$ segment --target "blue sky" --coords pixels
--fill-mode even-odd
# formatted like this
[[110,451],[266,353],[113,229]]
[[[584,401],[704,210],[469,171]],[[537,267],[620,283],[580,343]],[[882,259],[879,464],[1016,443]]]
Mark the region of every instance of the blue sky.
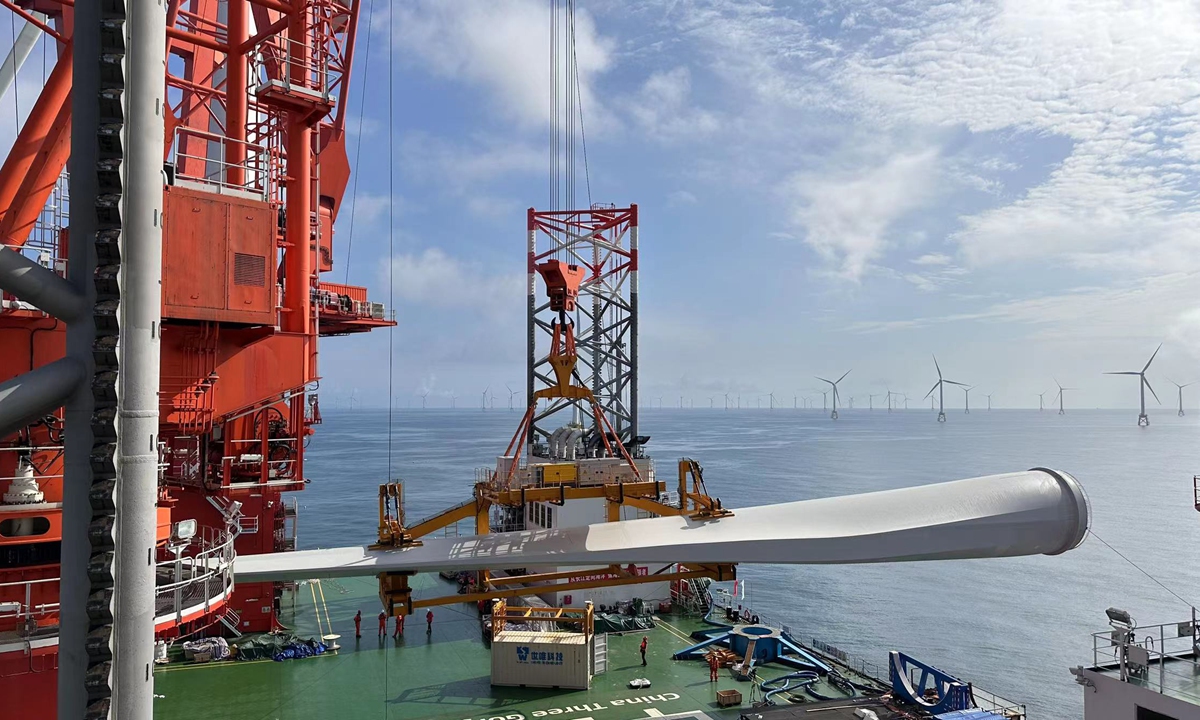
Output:
[[[813,376],[851,372],[845,392],[856,396],[891,388],[922,396],[935,378],[930,355],[936,353],[947,376],[995,394],[996,405],[1028,407],[1059,378],[1077,406],[1130,407],[1136,400],[1135,382],[1099,373],[1139,368],[1160,341],[1165,345],[1149,377],[1167,403],[1169,381],[1200,380],[1200,317],[1197,197],[1200,153],[1200,6],[1188,1],[807,2],[579,0],[577,34],[592,200],[641,206],[642,398],[694,396],[698,406],[725,392],[785,397],[817,387]],[[348,117],[358,188],[338,219],[334,279],[366,284],[376,300],[392,296],[399,323],[393,333],[395,402],[474,405],[484,387],[520,386],[524,374],[524,209],[545,206],[548,194],[548,0],[363,1],[364,15]],[[321,354],[324,400],[333,407],[353,393],[367,406],[386,402],[388,332],[324,341]],[[0,134],[11,143],[15,116],[27,112],[45,71],[39,46],[0,112]],[[393,249],[389,252],[389,167],[392,179]]]
[[[706,398],[729,391],[789,397],[851,367],[847,394],[899,389],[920,397],[935,379],[930,354],[936,352],[947,375],[993,393],[998,406],[1029,406],[1059,378],[1080,406],[1129,406],[1136,400],[1135,381],[1101,376],[1101,371],[1139,369],[1159,342],[1166,343],[1149,377],[1165,400],[1170,382],[1200,379],[1200,298],[1196,298],[1200,79],[1200,8],[1188,2],[769,3],[728,0],[626,3],[580,0],[577,28],[592,200],[641,206],[642,396]],[[547,204],[547,1],[397,3],[390,24],[394,112],[389,156],[387,2],[376,0],[371,53],[356,60],[355,92],[367,87],[350,277],[384,298],[388,280],[388,159],[394,171],[395,394],[401,407],[429,392],[429,405],[477,405],[483,387],[519,386],[524,375],[522,285],[525,207]],[[322,353],[325,390],[381,403],[386,389],[387,335],[327,341]],[[345,271],[350,202],[339,219],[338,275]],[[352,98],[352,131],[362,95]]]

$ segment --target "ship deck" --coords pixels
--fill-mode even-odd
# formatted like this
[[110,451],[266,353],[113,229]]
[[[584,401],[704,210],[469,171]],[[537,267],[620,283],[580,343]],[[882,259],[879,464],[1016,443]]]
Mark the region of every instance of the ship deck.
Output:
[[[709,682],[708,668],[702,661],[674,661],[671,654],[694,643],[689,634],[703,625],[698,619],[667,615],[660,617],[654,630],[609,636],[607,672],[594,677],[589,691],[496,687],[490,685],[490,650],[484,645],[477,611],[472,605],[458,604],[434,608],[433,632],[426,635],[423,610],[408,621],[404,637],[392,639],[394,620],[389,623],[389,635],[381,640],[377,635],[378,589],[373,578],[323,582],[326,605],[341,647],[337,652],[291,661],[228,661],[200,664],[181,662],[159,667],[155,674],[155,716],[161,718],[189,717],[303,720],[336,717],[378,717],[393,720],[518,720],[538,717],[623,719],[662,716],[699,711],[694,717],[736,718],[762,695],[753,683],[735,680],[726,668],[717,683]],[[285,618],[301,637],[319,636],[311,586],[300,586],[294,606],[285,594]],[[435,575],[417,575],[412,582],[415,597],[451,594],[455,586]],[[741,690],[744,702],[740,707],[718,708],[716,690]],[[763,679],[789,673],[789,669],[768,664],[758,671]],[[642,634],[648,635],[647,667],[641,665],[638,648]],[[361,608],[363,638],[354,639],[353,615]],[[651,680],[649,689],[630,689],[627,683],[637,677]],[[841,697],[841,693],[823,682],[813,689],[828,696]]]

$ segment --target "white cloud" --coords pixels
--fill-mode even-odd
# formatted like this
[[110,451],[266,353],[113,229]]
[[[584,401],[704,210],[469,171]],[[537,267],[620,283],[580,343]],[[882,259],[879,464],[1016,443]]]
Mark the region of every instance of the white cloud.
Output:
[[[1176,269],[1179,255],[1195,255],[1188,231],[1198,219],[1196,192],[1188,186],[1200,167],[1200,127],[1189,119],[1200,104],[1200,58],[1193,49],[1200,43],[1200,6],[1188,1],[1150,3],[1121,0],[1051,3],[1035,0],[977,1],[916,8],[914,14],[898,13],[899,26],[880,28],[881,38],[856,53],[839,72],[838,79],[862,101],[893,121],[940,126],[963,126],[976,133],[1016,129],[1070,140],[1070,154],[1044,181],[1013,202],[965,218],[955,237],[968,261],[976,264],[1061,257],[1080,265],[1105,264],[1096,254],[1137,259],[1143,272],[1158,273]],[[1188,268],[1200,267],[1197,260],[1188,260]]]
[[672,206],[693,205],[698,203],[697,197],[692,193],[686,190],[676,190],[668,194],[668,204]]
[[951,264],[952,260],[949,256],[944,254],[935,252],[923,255],[914,259],[910,260],[911,263],[923,266],[945,266]]
[[418,254],[396,255],[392,264],[394,292],[399,301],[433,308],[454,309],[474,309],[483,314],[510,314],[522,304],[524,276],[519,274],[487,274],[482,267],[467,264],[437,248],[429,248]]
[[633,119],[643,134],[659,142],[697,141],[702,140],[717,130],[720,124],[716,115],[709,111],[693,106],[691,95],[691,72],[686,66],[679,66],[669,71],[653,73],[643,84],[637,94],[626,103],[626,111]]
[[[865,333],[905,330],[957,323],[1003,323],[1027,326],[1031,329],[1028,338],[1056,341],[1068,339],[1090,342],[1115,340],[1123,342],[1133,339],[1154,339],[1177,335],[1181,342],[1188,342],[1200,317],[1195,298],[1197,275],[1193,273],[1174,273],[1140,279],[1107,287],[1078,287],[1061,293],[1007,300],[973,310],[932,316],[883,321],[866,321],[853,324],[850,330]],[[1192,346],[1200,358],[1200,342]]]
[[[419,2],[391,3],[394,12],[393,33],[398,47],[437,75],[479,86],[489,94],[493,104],[509,118],[527,126],[538,127],[548,125],[550,118],[548,95],[550,84],[549,39],[549,15],[545,3],[537,0],[484,0],[444,2],[424,0]],[[575,39],[581,97],[589,127],[602,123],[602,108],[596,100],[592,87],[593,78],[607,69],[611,62],[612,42],[598,34],[594,21],[586,10],[578,9],[575,14]]]
[[548,162],[545,152],[525,143],[476,136],[459,143],[422,133],[413,133],[402,141],[400,155],[404,171],[420,181],[436,186],[456,198],[465,198],[465,207],[474,215],[493,218],[503,216],[515,207],[524,208],[529,203],[516,200],[504,194],[515,176],[535,176],[546,172]]
[[881,255],[889,241],[889,233],[894,223],[931,200],[937,178],[937,151],[928,149],[916,152],[893,154],[879,164],[842,171],[827,170],[793,174],[784,187],[785,198],[791,203],[791,220],[805,232],[804,240],[827,261],[840,265],[840,275],[856,281]]

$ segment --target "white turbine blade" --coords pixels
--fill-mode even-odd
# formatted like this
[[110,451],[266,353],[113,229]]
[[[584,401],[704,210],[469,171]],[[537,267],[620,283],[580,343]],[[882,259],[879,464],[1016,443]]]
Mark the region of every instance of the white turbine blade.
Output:
[[381,572],[455,570],[553,565],[557,566],[660,563],[731,563],[844,564],[997,557],[1062,553],[1079,545],[1087,534],[1090,516],[1086,498],[1075,478],[1049,469],[1034,470],[872,493],[735,509],[732,516],[709,521],[678,516],[595,524],[576,528],[500,533],[465,537],[425,538],[422,545],[401,549],[370,550],[364,546],[238,556],[233,567],[238,583],[336,577],[373,576]]
[[847,370],[839,379],[837,382],[839,383],[853,370],[851,369],[852,370]]
[[936,359],[936,355],[933,355],[933,359],[935,363],[935,367],[937,370],[938,375],[939,377],[939,381],[942,377],[942,374],[940,370],[940,367]]
[[1161,343],[1156,349],[1144,367],[1142,371],[1143,373],[1148,369],[1158,353],[1161,349],[1162,345]]
[[1120,372],[1106,372],[1101,374],[1116,375],[1137,375],[1139,376],[1143,373],[1136,371],[1124,371]]
[[827,383],[831,385],[835,385],[835,383],[834,382],[818,376],[815,376],[816,378],[817,379]]
[[1157,402],[1161,405],[1161,402],[1147,379],[1142,375],[1142,381],[1145,385],[1151,392]]
[[939,379],[923,399],[929,398],[935,390],[937,390],[942,381]]
[[944,383],[960,386],[967,387],[967,385],[963,383],[949,380],[943,380]]

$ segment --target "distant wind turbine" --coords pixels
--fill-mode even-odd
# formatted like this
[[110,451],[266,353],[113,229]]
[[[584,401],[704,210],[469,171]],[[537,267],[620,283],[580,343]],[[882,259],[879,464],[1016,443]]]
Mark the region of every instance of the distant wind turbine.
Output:
[[482,402],[481,407],[482,411],[486,411],[488,408],[488,393],[490,389],[490,386],[486,386],[482,394]]
[[930,398],[935,390],[938,391],[938,414],[937,418],[938,422],[945,422],[946,419],[944,411],[944,388],[945,384],[949,384],[966,387],[963,383],[944,379],[939,365],[936,360],[936,356],[933,356],[938,375],[938,380],[925,397]]
[[1138,419],[1138,425],[1141,427],[1146,427],[1150,424],[1145,409],[1145,389],[1149,388],[1156,401],[1161,402],[1145,377],[1145,373],[1155,358],[1159,350],[1161,350],[1162,344],[1160,344],[1141,371],[1132,371],[1108,372],[1103,374],[1118,375],[1133,375],[1139,377],[1140,402],[1140,413]]
[[965,394],[965,414],[970,414],[969,403],[969,391],[975,386],[963,386],[962,388]]
[[1059,401],[1059,408],[1058,415],[1065,415],[1064,398],[1064,390],[1075,390],[1076,388],[1063,387],[1055,377],[1054,381],[1058,388],[1058,392],[1055,399]]
[[727,411],[729,408],[729,393],[725,393],[724,396],[725,410]]
[[839,395],[838,384],[848,375],[851,370],[847,370],[837,381],[833,381],[817,376],[816,379],[829,384],[831,386],[831,390],[833,397],[833,406],[830,418],[834,420],[838,419],[838,410],[837,410]]
[[422,405],[421,404],[422,409],[426,409],[426,399],[429,393],[428,394],[428,391],[421,395]]
[[452,409],[456,408],[456,401],[458,396],[456,394],[452,394]]
[[1185,416],[1183,405],[1182,389],[1196,383],[1179,384],[1169,378],[1167,379],[1178,388],[1178,416],[1182,417]]
[[507,383],[505,386],[509,393],[509,412],[513,411],[514,407],[513,399],[517,392],[512,390],[510,386]]
[[985,396],[987,399],[987,410],[990,411],[991,409],[991,402],[992,394],[986,394]]
[[1039,400],[1039,412],[1044,411],[1044,395],[1049,391],[1046,391],[1038,394]]

